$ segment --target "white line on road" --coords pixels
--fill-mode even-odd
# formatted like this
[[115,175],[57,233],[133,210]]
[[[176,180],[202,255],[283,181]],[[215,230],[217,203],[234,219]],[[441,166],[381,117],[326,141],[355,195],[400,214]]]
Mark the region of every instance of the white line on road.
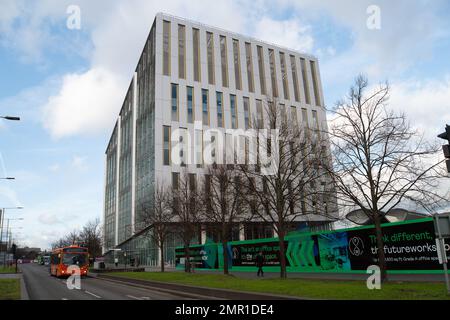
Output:
[[127,297],[138,300],[144,300],[142,299],[131,295],[127,295]]
[[90,292],[86,290],[85,289],[85,293],[86,293],[99,299],[103,298],[102,297]]
[[60,300],[69,300],[67,298],[63,298]]

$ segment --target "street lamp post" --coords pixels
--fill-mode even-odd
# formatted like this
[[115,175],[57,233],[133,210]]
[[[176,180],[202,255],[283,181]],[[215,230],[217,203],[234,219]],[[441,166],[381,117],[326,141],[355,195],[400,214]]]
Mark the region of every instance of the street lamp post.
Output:
[[10,238],[9,234],[11,233],[11,230],[9,226],[10,220],[24,220],[24,218],[11,219],[9,218],[7,219],[6,236],[7,234],[6,248],[3,261],[3,264],[5,267],[6,263],[6,256],[8,253],[8,249]]
[[3,249],[3,227],[5,215],[5,210],[8,209],[23,209],[23,207],[19,206],[18,207],[6,208],[1,208],[0,211],[0,252],[3,252],[2,247]]
[[20,121],[20,117],[12,116],[0,116],[0,118],[2,118],[6,120],[15,121]]

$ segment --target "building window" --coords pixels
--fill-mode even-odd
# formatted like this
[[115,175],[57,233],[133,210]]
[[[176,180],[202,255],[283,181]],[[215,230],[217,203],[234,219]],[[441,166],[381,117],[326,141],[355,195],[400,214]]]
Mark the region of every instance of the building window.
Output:
[[163,126],[163,165],[167,165],[166,166],[170,165],[170,134],[171,130],[170,126]]
[[215,74],[214,53],[214,40],[213,33],[209,32],[206,33],[207,41],[207,48],[208,78],[208,83],[212,85],[216,84],[215,83]]
[[248,88],[249,92],[254,92],[254,87],[253,70],[252,55],[251,44],[247,42],[245,43],[246,53],[246,62],[247,70]]
[[278,91],[277,84],[276,71],[275,58],[274,51],[273,49],[269,49],[269,63],[271,76],[272,90],[272,94],[274,98],[278,97]]
[[263,110],[262,105],[262,101],[260,100],[256,100],[256,104],[257,118],[257,124],[259,129],[261,129],[264,127]]
[[200,65],[200,45],[199,30],[195,28],[192,29],[193,33],[193,57],[194,77],[194,81],[196,81],[200,82],[201,80],[201,75],[200,77],[201,72]]
[[228,87],[228,74],[227,55],[227,48],[226,37],[224,36],[220,36],[220,48],[221,60],[222,80],[222,86],[224,87]]
[[321,104],[319,92],[317,77],[317,73],[315,63],[315,61],[310,61],[310,65],[313,83],[313,87],[315,98],[315,100],[316,106],[320,106]]
[[202,117],[203,125],[209,125],[209,93],[207,89],[202,89]]
[[291,67],[292,73],[293,82],[294,92],[295,101],[298,102],[300,102],[299,92],[298,85],[297,69],[296,64],[295,56],[291,55],[290,58]]
[[301,58],[301,68],[303,83],[303,87],[304,91],[305,99],[306,104],[311,104],[310,99],[309,86],[307,72],[306,67],[306,63],[304,58]]
[[250,112],[249,99],[248,97],[244,97],[243,100],[244,114],[244,118],[245,130],[249,129],[250,125]]
[[282,52],[280,52],[280,57],[281,75],[283,84],[284,96],[285,99],[288,100],[290,99],[289,95],[288,78],[286,67],[285,54]]
[[172,172],[172,189],[174,190],[178,190],[179,186],[179,173],[176,172]]
[[302,108],[302,119],[303,127],[305,130],[309,128],[308,117],[307,113],[307,109],[306,108]]
[[186,78],[186,71],[185,73],[186,65],[186,39],[185,26],[183,25],[178,25],[178,66],[179,78],[184,79]]
[[170,76],[170,44],[171,34],[170,30],[171,26],[170,22],[164,20],[163,23],[163,74],[167,76]]
[[295,106],[291,106],[291,119],[294,124],[298,125],[297,108]]
[[201,130],[195,130],[195,137],[196,143],[195,147],[196,153],[196,163],[198,168],[202,167],[203,161],[203,131]]
[[194,107],[194,98],[193,87],[187,87],[187,109],[188,123],[193,123],[194,121],[195,114]]
[[188,132],[187,128],[181,128],[180,126],[179,131],[180,132],[179,139],[179,153],[180,165],[181,167],[185,167],[186,165],[186,158],[189,152],[189,150],[186,150],[188,136]]
[[266,93],[266,86],[265,75],[264,62],[263,49],[261,46],[257,46],[258,64],[259,71],[260,85],[261,94],[265,95]]
[[235,81],[235,85],[237,90],[242,90],[241,77],[240,57],[239,42],[238,40],[234,39],[233,40],[233,51],[234,63]]
[[223,96],[221,92],[216,92],[217,111],[217,126],[220,127],[224,127],[223,118]]
[[176,84],[171,84],[171,120],[174,121],[179,121],[178,104],[178,85]]
[[237,110],[236,103],[236,96],[234,95],[230,95],[230,103],[231,119],[232,129],[236,129],[238,124],[237,121],[237,113],[236,108]]
[[319,130],[319,122],[317,112],[316,110],[312,110],[312,115],[313,125],[315,130]]

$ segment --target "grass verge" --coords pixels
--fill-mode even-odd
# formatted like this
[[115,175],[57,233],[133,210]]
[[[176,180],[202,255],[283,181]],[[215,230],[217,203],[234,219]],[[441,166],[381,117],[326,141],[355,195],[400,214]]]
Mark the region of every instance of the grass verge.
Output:
[[0,274],[11,273],[15,273],[15,267],[0,267]]
[[0,300],[18,300],[21,298],[20,287],[20,279],[0,279]]
[[365,281],[321,280],[299,279],[244,279],[235,277],[216,274],[188,274],[180,272],[170,272],[166,273],[152,272],[114,272],[109,275],[145,280],[152,280],[198,286],[255,292],[270,293],[316,299],[338,299],[353,300],[357,299],[370,300],[425,300],[450,299],[446,294],[445,283],[402,282],[390,282],[383,284],[381,290],[368,290]]

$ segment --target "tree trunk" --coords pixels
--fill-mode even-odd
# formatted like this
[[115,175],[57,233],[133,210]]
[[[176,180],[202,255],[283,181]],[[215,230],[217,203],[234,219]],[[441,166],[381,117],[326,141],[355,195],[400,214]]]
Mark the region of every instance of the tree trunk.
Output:
[[286,265],[285,249],[284,238],[284,232],[279,232],[278,236],[279,238],[279,249],[280,269],[280,277],[281,279],[285,279],[287,278]]
[[222,231],[222,238],[223,256],[224,261],[223,270],[224,274],[227,275],[229,274],[228,255],[227,245],[228,243],[228,234],[227,229],[228,229],[226,225],[224,225]]
[[189,273],[191,272],[190,261],[189,244],[190,243],[185,243],[185,272]]
[[160,256],[161,272],[162,272],[166,271],[164,269],[165,265],[164,252],[164,242],[161,241],[160,244],[160,251],[161,249]]
[[384,249],[384,244],[382,231],[381,226],[381,220],[380,216],[378,212],[374,213],[373,214],[373,221],[375,226],[376,238],[377,246],[378,264],[380,268],[381,276],[381,281],[382,283],[388,280],[387,277],[386,269],[386,265]]
[[229,273],[228,257],[228,253],[227,246],[228,242],[226,238],[225,240],[222,240],[223,252],[224,265],[223,270],[225,275],[228,275]]

